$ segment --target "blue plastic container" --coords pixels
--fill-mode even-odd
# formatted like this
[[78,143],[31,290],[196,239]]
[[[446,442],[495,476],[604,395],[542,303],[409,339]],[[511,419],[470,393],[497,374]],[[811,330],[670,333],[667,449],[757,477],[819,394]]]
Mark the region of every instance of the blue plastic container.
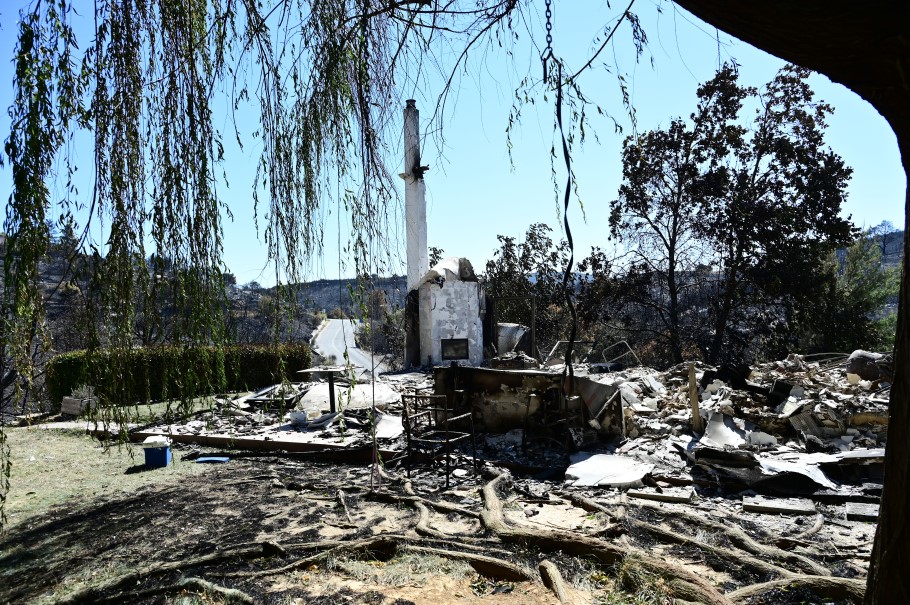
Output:
[[146,448],[144,449],[145,455],[145,466],[152,468],[159,468],[168,466],[170,464],[172,456],[170,447]]

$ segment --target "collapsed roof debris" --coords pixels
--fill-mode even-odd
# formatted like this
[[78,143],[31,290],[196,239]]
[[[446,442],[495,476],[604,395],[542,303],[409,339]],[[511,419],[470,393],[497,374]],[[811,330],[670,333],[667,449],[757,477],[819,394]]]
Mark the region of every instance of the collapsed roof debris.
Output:
[[[843,355],[815,361],[798,355],[754,367],[694,367],[696,410],[706,422],[702,433],[692,431],[693,411],[688,362],[661,372],[640,366],[611,372],[601,364],[575,366],[575,396],[565,397],[566,378],[558,365],[542,367],[529,356],[511,353],[489,363],[491,367],[437,366],[431,375],[420,372],[383,374],[372,384],[358,384],[336,377],[337,414],[328,410],[328,384],[319,381],[272,386],[247,396],[220,399],[218,407],[184,424],[145,428],[135,436],[168,435],[175,441],[195,441],[210,445],[301,451],[372,448],[371,410],[375,400],[377,443],[386,460],[399,460],[406,446],[401,421],[401,395],[418,393],[444,395],[464,410],[470,410],[479,433],[475,441],[478,459],[577,487],[588,486],[629,490],[631,497],[686,502],[693,497],[737,493],[834,502],[874,503],[879,493],[888,419],[889,371],[886,358],[859,351],[850,357]],[[469,460],[467,444],[459,444],[463,461]]]
[[[297,452],[372,448],[373,423],[370,418],[375,401],[375,435],[381,452],[391,455],[397,448],[395,442],[404,434],[400,415],[386,412],[398,411],[401,393],[415,389],[427,389],[431,384],[428,377],[420,372],[388,376],[374,384],[364,384],[342,378],[333,378],[331,388],[329,382],[317,381],[272,385],[254,393],[234,397],[218,396],[214,410],[199,412],[193,420],[179,424],[166,424],[144,427],[132,433],[133,440],[155,435],[167,435],[176,443],[193,443],[214,447],[229,447],[258,450],[263,449]],[[330,390],[333,386],[339,411],[330,411]]]
[[654,464],[647,464],[628,457],[603,454],[592,454],[585,452],[580,452],[571,456],[572,463],[566,470],[566,480],[575,486],[608,486],[620,488],[642,487],[644,478],[654,470]]

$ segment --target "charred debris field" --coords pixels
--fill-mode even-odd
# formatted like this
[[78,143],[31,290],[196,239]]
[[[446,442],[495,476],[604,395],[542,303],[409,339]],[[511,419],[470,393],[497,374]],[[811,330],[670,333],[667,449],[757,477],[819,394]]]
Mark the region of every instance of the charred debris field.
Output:
[[[311,428],[297,424],[293,432],[315,431],[330,443],[343,430],[344,446],[313,451],[255,451],[173,443],[174,465],[164,469],[143,469],[141,457],[109,464],[104,485],[68,486],[82,480],[64,465],[105,458],[91,438],[33,428],[12,429],[22,458],[14,460],[11,497],[16,513],[0,539],[0,603],[352,603],[402,605],[409,603],[697,603],[720,604],[861,603],[881,487],[881,459],[887,431],[888,359],[876,357],[814,361],[793,357],[751,369],[681,366],[662,373],[643,368],[580,375],[602,388],[586,398],[585,427],[571,427],[570,415],[556,420],[545,398],[520,428],[494,431],[436,426],[472,436],[450,444],[449,452],[418,455],[415,432],[385,430],[375,460],[366,445],[365,410],[344,412]],[[255,436],[278,430],[271,412],[234,399],[189,421],[185,436],[205,437],[207,431]],[[30,454],[26,443],[39,441],[72,448],[42,473],[54,473],[62,496],[31,507],[21,504],[42,487],[28,465],[51,454]],[[430,378],[400,374],[378,379],[391,389],[407,393]],[[402,416],[401,402],[385,405],[385,420]],[[205,466],[195,461],[213,455],[229,460]],[[692,430],[694,408],[702,421],[701,431]],[[619,402],[615,419],[608,406]]]

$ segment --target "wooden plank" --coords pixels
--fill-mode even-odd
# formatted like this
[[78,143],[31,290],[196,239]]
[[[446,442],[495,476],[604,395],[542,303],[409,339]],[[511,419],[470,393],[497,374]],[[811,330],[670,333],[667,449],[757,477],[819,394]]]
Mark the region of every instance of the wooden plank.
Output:
[[889,420],[887,411],[877,413],[875,412],[862,412],[848,416],[848,423],[852,426],[859,426],[869,424],[887,426]]
[[879,513],[879,505],[867,503],[846,502],[846,519],[852,521],[864,521],[877,522]]
[[767,498],[760,496],[745,496],[743,499],[743,511],[770,514],[808,515],[817,513],[814,503],[811,500],[799,498]]
[[659,493],[655,488],[632,489],[628,490],[627,494],[629,497],[664,502],[683,503],[690,503],[694,497],[694,490],[691,488],[677,488],[664,488]]

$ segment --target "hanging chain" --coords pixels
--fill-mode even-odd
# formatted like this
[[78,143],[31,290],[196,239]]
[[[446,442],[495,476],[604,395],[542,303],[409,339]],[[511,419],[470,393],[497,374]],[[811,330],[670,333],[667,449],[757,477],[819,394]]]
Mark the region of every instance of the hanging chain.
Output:
[[[546,87],[548,83],[548,70],[550,60],[556,63],[557,72],[554,84],[556,95],[555,103],[556,119],[562,145],[562,149],[567,171],[567,177],[564,193],[563,222],[569,250],[569,257],[564,271],[562,285],[563,294],[571,316],[571,325],[563,372],[563,381],[566,396],[575,394],[575,380],[572,356],[577,334],[578,318],[574,302],[573,291],[570,280],[574,283],[573,273],[574,261],[574,243],[569,222],[569,208],[571,192],[572,174],[571,154],[565,134],[562,111],[563,107],[563,65],[554,55],[552,47],[552,0],[545,0],[546,34],[546,47],[541,55],[544,85]],[[568,374],[568,383],[565,379]]]
[[554,57],[552,46],[553,39],[552,34],[552,0],[545,0],[546,36],[546,47],[542,53],[541,57],[543,72],[543,78],[545,82],[548,78],[548,63]]

